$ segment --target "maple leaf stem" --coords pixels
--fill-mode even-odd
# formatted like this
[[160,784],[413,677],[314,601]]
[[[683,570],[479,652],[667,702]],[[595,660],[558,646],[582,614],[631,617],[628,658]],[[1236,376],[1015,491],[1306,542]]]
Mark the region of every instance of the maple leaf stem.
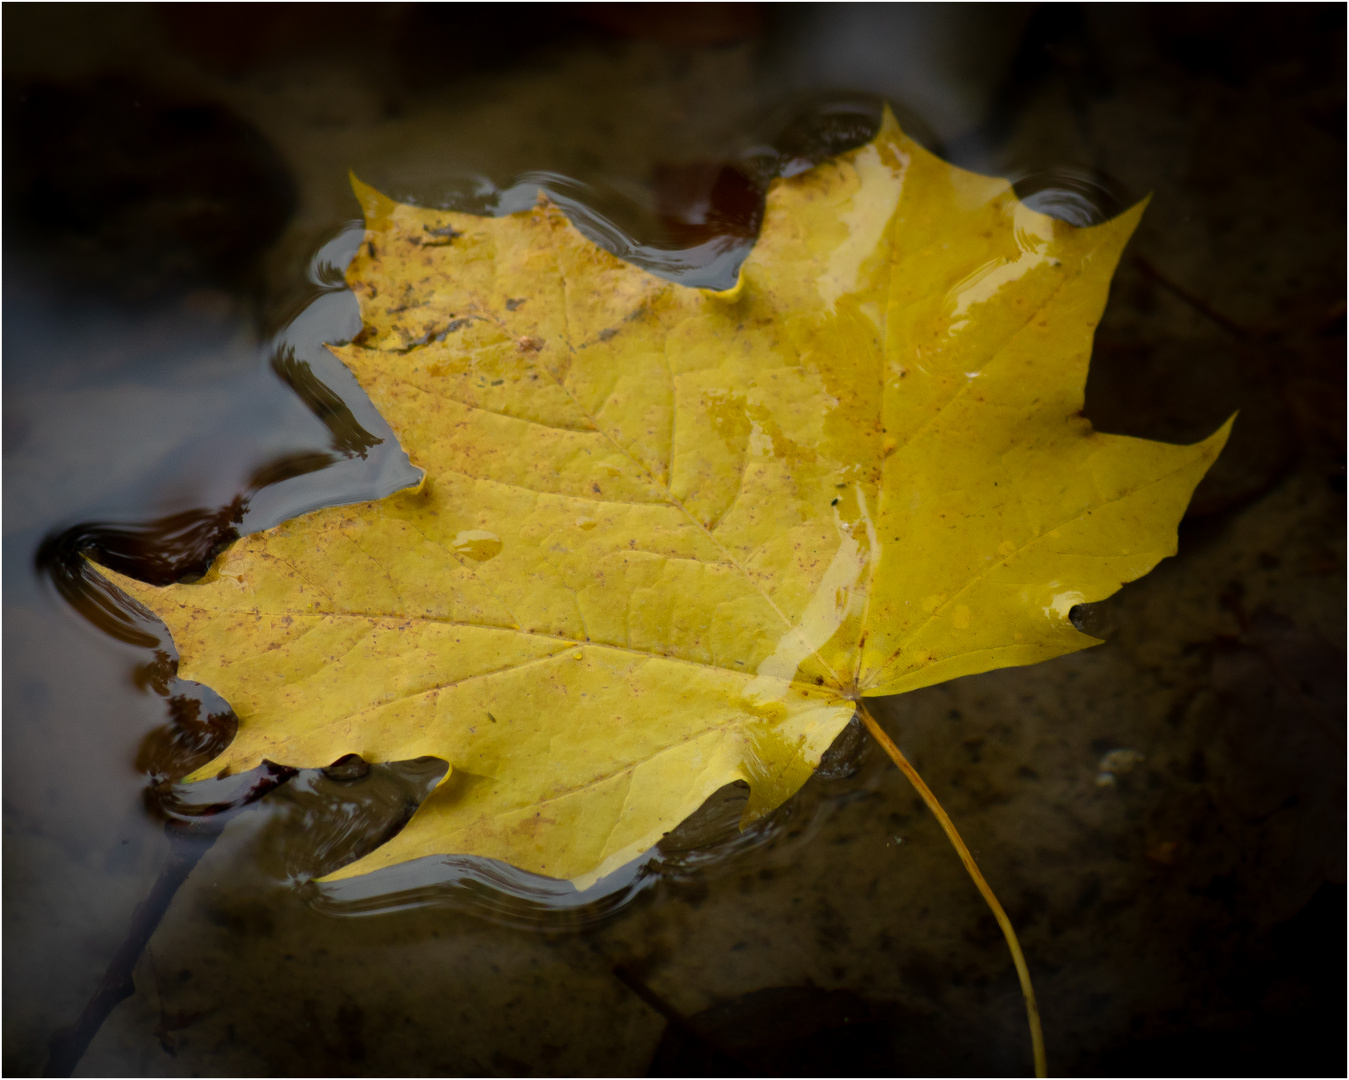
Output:
[[1039,1013],[1029,972],[1013,926],[952,821],[930,788],[860,700],[856,706],[864,725],[911,783],[941,826],[1001,929],[1012,956],[1025,1002],[1031,1036],[1036,1077],[1046,1077],[1047,1068]]

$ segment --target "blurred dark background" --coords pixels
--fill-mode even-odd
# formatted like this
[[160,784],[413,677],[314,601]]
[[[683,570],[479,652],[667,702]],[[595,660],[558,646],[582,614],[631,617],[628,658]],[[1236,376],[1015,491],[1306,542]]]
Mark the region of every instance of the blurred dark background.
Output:
[[[887,702],[886,723],[956,816],[1019,927],[1042,1000],[1052,1070],[1087,1075],[1337,1075],[1345,1072],[1345,8],[1341,5],[620,4],[9,4],[4,6],[4,1072],[40,1072],[50,1036],[83,1007],[166,856],[152,790],[229,729],[225,702],[155,674],[153,650],[99,630],[36,554],[46,541],[91,537],[153,573],[186,574],[224,539],[326,503],[373,497],[407,480],[392,434],[322,348],[360,325],[340,275],[358,214],[347,170],[403,199],[501,213],[542,183],[601,243],[677,280],[727,272],[752,244],[767,183],[869,138],[884,101],[914,136],[960,166],[1010,178],[1031,205],[1084,225],[1152,195],[1097,336],[1086,413],[1103,430],[1189,442],[1240,410],[1232,442],[1195,497],[1175,560],[1080,618],[1106,646],[1033,669],[992,673]],[[952,1074],[1026,1071],[1020,1003],[1002,944],[945,843],[898,777],[861,742],[752,850],[699,862],[664,853],[657,881],[615,914],[569,931],[555,919],[492,921],[490,905],[447,889],[352,919],[302,886],[396,822],[425,788],[410,772],[304,778],[232,823],[183,888],[136,971],[136,994],[111,1015],[78,1071],[93,1074]]]

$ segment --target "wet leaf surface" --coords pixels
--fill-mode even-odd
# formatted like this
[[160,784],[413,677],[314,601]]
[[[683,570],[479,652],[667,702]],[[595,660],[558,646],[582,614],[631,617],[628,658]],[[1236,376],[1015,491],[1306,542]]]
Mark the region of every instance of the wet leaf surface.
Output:
[[[356,181],[368,231],[347,276],[362,304],[363,330],[350,345],[334,346],[427,476],[418,487],[377,503],[318,512],[234,543],[200,582],[155,588],[117,574],[111,578],[167,622],[181,655],[179,675],[221,692],[240,720],[232,746],[194,776],[228,775],[269,760],[315,769],[353,753],[370,762],[439,757],[451,769],[403,830],[334,876],[341,878],[427,855],[479,855],[584,886],[644,853],[726,784],[748,783],[745,824],[783,803],[809,776],[863,697],[887,696],[1002,666],[1034,663],[1093,644],[1069,619],[1072,607],[1104,598],[1175,550],[1175,524],[1228,430],[1188,447],[1097,434],[1081,416],[1090,343],[1114,266],[1143,208],[1079,229],[1026,207],[1007,183],[953,168],[920,147],[887,115],[871,144],[773,184],[760,237],[732,290],[691,289],[651,275],[593,246],[549,201],[510,217],[488,218],[401,206]],[[341,409],[314,391],[305,397],[345,453],[359,453]],[[308,369],[278,353],[283,376],[308,388]]]

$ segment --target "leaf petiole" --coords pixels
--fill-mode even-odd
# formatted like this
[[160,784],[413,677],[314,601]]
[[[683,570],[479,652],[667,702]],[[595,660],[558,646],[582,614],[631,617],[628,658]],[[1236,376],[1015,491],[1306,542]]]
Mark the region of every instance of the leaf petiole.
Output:
[[1047,1077],[1047,1068],[1039,1013],[1028,969],[1015,932],[1009,919],[978,867],[972,854],[964,842],[954,824],[926,783],[859,699],[857,703],[857,710],[865,726],[911,783],[943,829],[1002,931],[1012,956],[1024,997],[1031,1036],[1036,1077]]

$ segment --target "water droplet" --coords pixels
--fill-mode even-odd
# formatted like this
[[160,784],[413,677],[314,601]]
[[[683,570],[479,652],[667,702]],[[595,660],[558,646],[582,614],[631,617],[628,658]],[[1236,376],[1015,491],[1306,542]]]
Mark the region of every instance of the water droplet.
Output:
[[496,534],[483,530],[466,530],[458,533],[450,546],[454,552],[478,562],[485,562],[499,554],[503,546],[502,542]]
[[1127,748],[1117,748],[1106,753],[1098,762],[1098,773],[1094,780],[1098,787],[1109,787],[1115,784],[1117,776],[1128,773],[1145,760],[1145,756],[1139,751]]

